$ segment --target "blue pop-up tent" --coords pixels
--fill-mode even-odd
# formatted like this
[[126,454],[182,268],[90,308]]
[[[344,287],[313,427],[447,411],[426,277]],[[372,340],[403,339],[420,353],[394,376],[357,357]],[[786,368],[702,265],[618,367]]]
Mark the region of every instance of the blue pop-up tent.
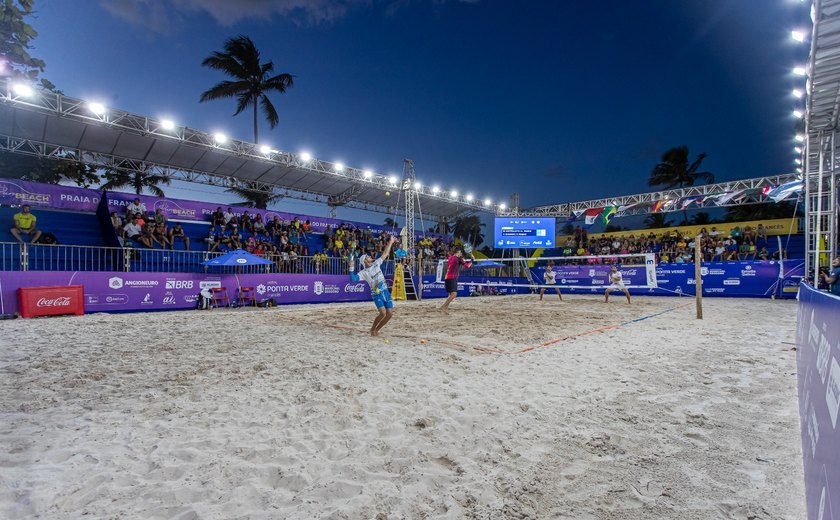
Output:
[[262,265],[272,264],[273,262],[262,257],[249,253],[241,248],[205,261],[201,262],[201,265],[226,267],[231,266],[239,267],[239,266]]

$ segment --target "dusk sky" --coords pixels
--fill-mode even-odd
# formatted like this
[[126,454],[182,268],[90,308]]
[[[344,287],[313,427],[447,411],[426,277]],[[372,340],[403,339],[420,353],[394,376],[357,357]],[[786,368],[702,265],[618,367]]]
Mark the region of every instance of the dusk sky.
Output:
[[[309,151],[316,157],[382,173],[401,173],[403,158],[413,159],[419,181],[500,201],[519,191],[523,207],[646,192],[649,173],[667,148],[687,144],[692,154],[708,153],[704,166],[720,181],[792,172],[795,98],[789,92],[805,84],[791,75],[792,66],[804,63],[808,46],[791,41],[790,30],[807,26],[807,9],[797,0],[591,1],[249,0],[37,0],[37,16],[29,21],[39,31],[31,53],[48,63],[44,75],[69,96],[100,100],[105,104],[142,115],[171,118],[180,124],[210,132],[221,130],[240,140],[253,141],[250,112],[233,118],[234,100],[198,103],[200,93],[227,77],[200,64],[230,36],[248,35],[278,72],[294,74],[295,86],[284,95],[271,95],[280,115],[280,125],[272,131],[262,122],[259,141],[289,152]],[[195,184],[190,190],[168,193],[181,198],[203,198],[212,188]]]

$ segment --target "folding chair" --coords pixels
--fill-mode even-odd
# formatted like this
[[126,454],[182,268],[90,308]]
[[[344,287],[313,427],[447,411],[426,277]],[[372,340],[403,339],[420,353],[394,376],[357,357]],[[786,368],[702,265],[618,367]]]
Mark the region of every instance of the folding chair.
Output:
[[256,295],[254,287],[240,287],[238,295],[238,305],[241,306],[251,305],[252,306],[256,306]]
[[224,286],[219,288],[211,288],[212,297],[211,302],[210,308],[218,307],[224,304],[224,306],[229,307],[231,303],[227,290]]

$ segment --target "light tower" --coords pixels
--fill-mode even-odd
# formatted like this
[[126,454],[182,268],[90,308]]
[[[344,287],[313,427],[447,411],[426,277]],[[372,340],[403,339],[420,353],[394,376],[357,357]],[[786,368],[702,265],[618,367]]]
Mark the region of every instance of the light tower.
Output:
[[405,237],[403,241],[403,246],[410,260],[415,258],[415,197],[419,196],[415,188],[416,178],[412,160],[404,159],[404,175],[402,187],[405,195]]

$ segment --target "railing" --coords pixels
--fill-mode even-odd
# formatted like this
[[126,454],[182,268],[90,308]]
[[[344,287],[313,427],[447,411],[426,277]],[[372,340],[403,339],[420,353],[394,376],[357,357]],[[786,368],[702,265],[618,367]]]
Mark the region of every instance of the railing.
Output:
[[[347,261],[342,258],[330,257],[324,260],[317,260],[313,257],[301,257],[285,259],[279,255],[269,255],[266,259],[273,260],[273,264],[250,266],[220,267],[202,265],[202,262],[226,254],[221,252],[160,250],[156,249],[63,245],[34,245],[15,242],[0,242],[0,271],[104,271],[145,272],[240,273],[246,274],[267,273],[330,274],[348,274]],[[387,275],[392,275],[394,271],[393,262],[389,261],[382,264],[382,271]]]

